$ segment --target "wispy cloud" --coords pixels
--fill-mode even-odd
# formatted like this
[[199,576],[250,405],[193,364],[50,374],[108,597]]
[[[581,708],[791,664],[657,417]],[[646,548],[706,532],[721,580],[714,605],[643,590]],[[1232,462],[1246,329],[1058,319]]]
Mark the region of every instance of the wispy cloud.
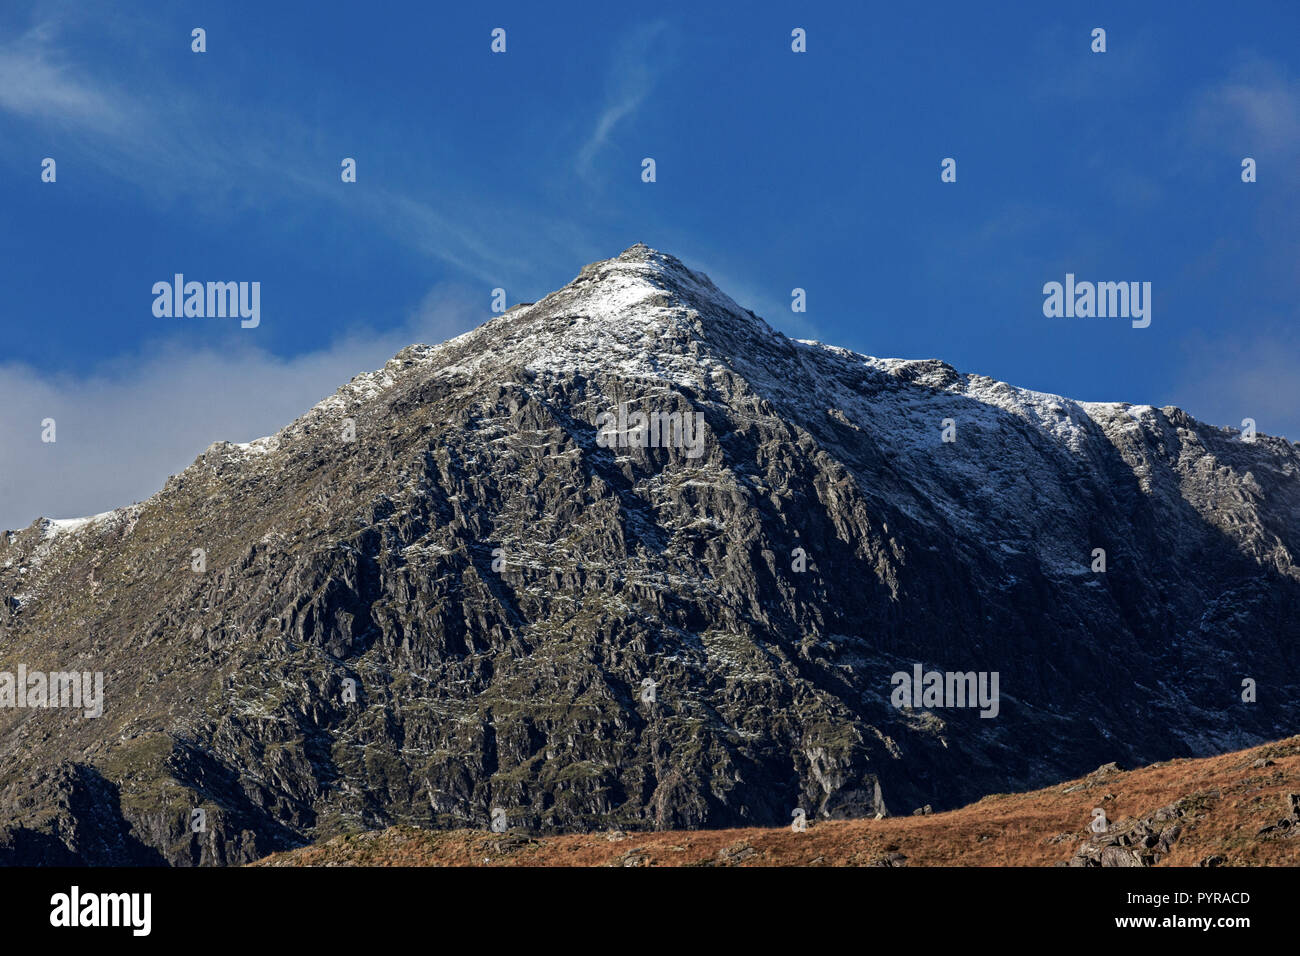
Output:
[[39,127],[52,127],[72,134],[87,159],[109,174],[169,198],[185,188],[210,197],[214,184],[229,184],[231,177],[224,143],[213,143],[210,120],[213,113],[175,84],[163,84],[160,88],[133,91],[121,83],[116,73],[93,70],[64,35],[64,23],[46,19],[0,47],[0,113]]
[[1038,101],[1065,100],[1087,100],[1111,96],[1144,86],[1160,76],[1161,70],[1156,53],[1161,47],[1157,37],[1145,28],[1134,32],[1112,30],[1107,39],[1107,53],[1092,53],[1092,28],[1073,23],[1069,25],[1057,24],[1040,31],[1030,49],[1028,68],[1024,74],[1035,76],[1035,81],[1024,94]]
[[1171,401],[1207,423],[1237,427],[1245,417],[1254,418],[1260,432],[1300,439],[1300,381],[1294,372],[1300,362],[1300,336],[1277,327],[1250,335],[1239,334],[1214,338],[1198,337],[1183,347],[1180,372],[1172,390]]
[[1265,149],[1280,158],[1293,158],[1300,153],[1300,79],[1291,75],[1284,65],[1252,55],[1242,61],[1227,78],[1202,90],[1193,101],[1191,115],[1192,129],[1203,141],[1220,141],[1235,151]]
[[53,43],[54,29],[48,25],[41,25],[0,47],[0,109],[23,117],[39,117],[48,121],[85,127],[105,135],[126,136],[136,118],[128,103],[109,87],[90,82],[65,60],[61,52]]
[[591,133],[578,150],[575,166],[585,178],[592,174],[597,155],[605,147],[617,125],[637,110],[649,96],[659,76],[669,65],[670,51],[666,44],[667,24],[661,20],[637,28],[620,43],[614,58],[605,103]]
[[300,208],[304,202],[343,207],[408,249],[492,285],[539,275],[538,264],[523,256],[503,253],[501,222],[509,217],[534,235],[548,227],[542,214],[514,206],[507,210],[485,209],[481,200],[464,199],[472,190],[447,189],[435,198],[367,182],[364,188],[341,188],[336,172],[322,174],[316,144],[320,134],[292,113],[249,114],[233,105],[212,101],[178,85],[167,83],[165,92],[125,88],[77,60],[53,22],[44,22],[0,47],[0,112],[28,123],[54,125],[78,134],[85,146],[84,158],[112,176],[140,187],[143,198],[171,203],[180,195],[214,218],[254,204],[263,209],[271,202],[289,202]]

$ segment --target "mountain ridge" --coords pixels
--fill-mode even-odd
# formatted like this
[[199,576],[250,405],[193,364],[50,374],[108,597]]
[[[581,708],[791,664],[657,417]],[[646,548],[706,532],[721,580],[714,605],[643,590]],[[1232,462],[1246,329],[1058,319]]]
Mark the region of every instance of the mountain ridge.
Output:
[[[674,258],[639,245],[584,269],[569,285],[438,346],[408,346],[381,369],[359,375],[274,435],[237,445],[218,441],[146,501],[90,519],[45,520],[0,537],[0,671],[18,663],[105,671],[107,708],[96,722],[0,707],[0,858],[162,858],[176,865],[246,861],[292,843],[395,823],[439,827],[484,824],[495,806],[539,829],[705,827],[786,821],[795,805],[827,818],[953,806],[995,790],[1046,784],[1100,763],[1210,754],[1284,736],[1296,721],[1300,451],[1280,438],[1246,442],[1173,409],[1075,402],[960,373],[938,360],[885,360],[786,338]],[[990,722],[967,711],[890,706],[889,676],[914,665],[1001,674],[1002,712]],[[698,460],[673,447],[602,447],[596,422],[621,405],[704,417],[707,441]],[[91,811],[108,815],[119,842],[97,851],[79,836]],[[185,820],[203,808],[211,829],[194,835]],[[1258,702],[1240,700],[1242,679],[1259,683]],[[1092,571],[1095,548],[1106,549],[1107,571]]]
[[[999,407],[1072,405],[1090,414],[1095,410],[1105,421],[1122,412],[1141,422],[1142,416],[1157,411],[1232,435],[1240,435],[1239,429],[1202,422],[1175,405],[1160,406],[1122,401],[1085,401],[1013,385],[978,373],[963,373],[941,359],[879,358],[816,340],[789,338],[722,293],[705,274],[690,270],[674,257],[638,242],[615,258],[586,264],[572,283],[534,303],[520,303],[468,331],[436,345],[415,343],[402,349],[381,368],[360,373],[275,434],[245,442],[215,440],[204,452],[230,448],[256,454],[267,453],[281,433],[288,432],[314,412],[336,410],[350,398],[370,397],[395,383],[391,371],[412,365],[424,366],[443,356],[443,352],[487,351],[482,342],[507,329],[526,326],[533,312],[557,305],[556,300],[581,281],[598,276],[612,264],[647,265],[633,274],[665,292],[671,276],[686,276],[708,299],[730,311],[733,317],[747,318],[761,338],[775,340],[872,365],[910,381],[945,389],[964,379],[985,402]],[[134,505],[130,504],[93,516],[65,519],[42,518],[48,523],[74,531],[82,523],[98,521]],[[638,304],[635,293],[613,303],[614,307]],[[1294,444],[1260,432],[1255,440]],[[579,360],[591,353],[575,350],[571,355]],[[635,371],[653,374],[659,370],[642,366]],[[683,328],[665,323],[661,331],[666,332]],[[544,357],[539,368],[552,371]],[[1004,406],[996,402],[1000,397],[1009,402]]]

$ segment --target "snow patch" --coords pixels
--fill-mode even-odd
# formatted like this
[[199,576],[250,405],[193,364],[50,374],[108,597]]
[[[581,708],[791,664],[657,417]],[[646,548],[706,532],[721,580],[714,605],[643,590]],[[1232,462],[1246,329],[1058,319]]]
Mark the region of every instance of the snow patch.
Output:
[[42,540],[49,540],[59,535],[76,532],[92,524],[102,521],[115,515],[120,509],[115,510],[91,516],[66,519],[55,519],[43,518]]

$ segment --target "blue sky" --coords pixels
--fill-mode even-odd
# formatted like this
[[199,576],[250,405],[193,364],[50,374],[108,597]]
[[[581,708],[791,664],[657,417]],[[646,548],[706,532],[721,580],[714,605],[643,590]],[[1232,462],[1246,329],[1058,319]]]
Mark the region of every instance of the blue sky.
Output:
[[[533,300],[570,280],[583,265],[641,241],[676,254],[783,331],[881,356],[933,357],[1019,385],[1082,399],[1177,405],[1220,425],[1255,417],[1262,431],[1300,439],[1300,347],[1296,304],[1300,286],[1300,3],[784,4],[443,4],[6,2],[0,12],[0,328],[0,446],[0,526],[100,511],[146,497],[216,438],[243,441],[275,430],[343,382],[413,341],[438,341],[488,318],[491,288],[505,287],[509,302]],[[262,323],[254,330],[226,320],[155,318],[151,286],[179,271],[194,279],[261,281]],[[1042,286],[1069,271],[1084,279],[1152,282],[1152,326],[1138,330],[1122,320],[1044,318]],[[58,443],[40,443],[40,419],[59,421]],[[357,158],[358,183],[340,182],[342,157]],[[957,158],[957,183],[939,182],[942,158]],[[1241,183],[1242,157],[1257,159],[1258,183]],[[507,53],[490,53],[492,28],[507,29]],[[790,312],[790,290],[807,289],[807,313]],[[207,53],[190,52],[192,28],[207,30]],[[641,159],[655,157],[658,182],[641,182]],[[1107,53],[1090,51],[1092,28],[1106,28]],[[807,30],[807,53],[790,51],[792,28]],[[45,156],[57,160],[57,183],[40,181]]]

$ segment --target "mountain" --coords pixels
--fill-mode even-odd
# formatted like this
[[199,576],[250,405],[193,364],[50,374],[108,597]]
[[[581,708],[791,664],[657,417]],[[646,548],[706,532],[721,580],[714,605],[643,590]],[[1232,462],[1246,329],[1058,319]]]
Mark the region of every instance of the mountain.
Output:
[[[339,836],[312,846],[274,854],[252,865],[278,867],[311,866],[1039,866],[1112,867],[1169,866],[1293,866],[1300,847],[1300,736],[1268,745],[1212,758],[1174,760],[1127,772],[1110,763],[1081,778],[1029,793],[992,795],[955,811],[880,819],[814,821],[801,833],[786,827],[631,833],[619,830],[578,834],[531,836],[518,832],[430,831],[404,827]],[[1097,808],[1105,814],[1104,827],[1094,812]]]
[[[348,832],[394,826],[486,829],[494,817],[539,832],[788,825],[797,807],[811,820],[945,810],[994,792],[1042,787],[1099,766],[1214,754],[1290,735],[1300,716],[1299,452],[1290,442],[1203,425],[1176,408],[1080,403],[961,373],[940,361],[884,360],[782,336],[673,257],[638,245],[585,269],[567,286],[439,346],[409,346],[377,372],[360,375],[275,435],[242,445],[217,442],[148,501],[89,519],[37,522],[0,540],[0,862],[229,864]],[[6,707],[4,673],[102,673],[102,716],[71,708]],[[995,707],[900,706],[894,676],[919,670],[996,678]],[[635,412],[663,426],[650,441]]]

